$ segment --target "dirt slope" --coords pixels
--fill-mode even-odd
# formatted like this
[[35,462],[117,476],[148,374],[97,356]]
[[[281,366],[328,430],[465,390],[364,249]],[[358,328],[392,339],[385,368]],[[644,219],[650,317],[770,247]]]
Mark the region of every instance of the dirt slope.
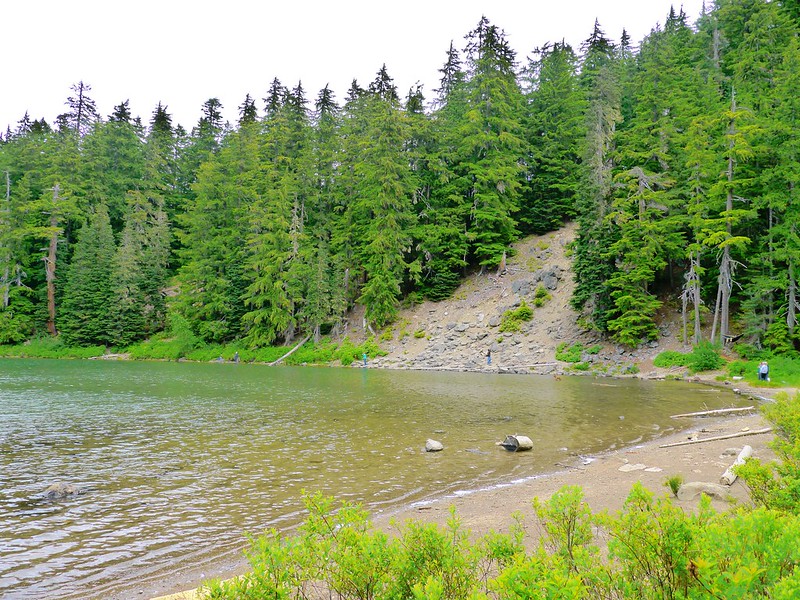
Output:
[[[531,236],[514,245],[515,254],[508,259],[504,273],[493,271],[468,277],[449,300],[436,303],[428,301],[402,312],[391,329],[379,333],[380,346],[389,352],[387,356],[371,359],[371,366],[391,368],[549,373],[571,372],[571,364],[555,361],[556,349],[563,341],[570,345],[580,342],[587,348],[597,345],[602,349],[596,354],[584,354],[583,359],[590,364],[593,372],[613,375],[630,372],[634,364],[652,369],[652,357],[665,347],[682,346],[674,337],[674,328],[666,325],[662,328],[664,339],[634,350],[603,342],[599,334],[582,329],[578,324],[579,315],[568,305],[574,286],[572,262],[569,256],[569,243],[575,238],[577,226],[572,222],[561,229],[541,236]],[[534,318],[515,333],[500,332],[503,312],[519,306],[523,300],[534,309]],[[540,307],[534,307],[535,294],[538,287],[546,288],[551,297]],[[356,319],[351,319],[350,332],[357,330]],[[487,351],[492,355],[491,365],[487,364]]]

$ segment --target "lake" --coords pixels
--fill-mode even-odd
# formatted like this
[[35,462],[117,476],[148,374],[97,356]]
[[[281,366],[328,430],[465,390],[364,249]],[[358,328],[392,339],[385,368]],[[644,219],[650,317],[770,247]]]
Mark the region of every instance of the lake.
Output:
[[[181,566],[205,564],[240,553],[247,533],[294,527],[302,518],[302,490],[365,504],[375,512],[537,475],[560,468],[554,466],[666,435],[690,423],[669,420],[669,414],[741,405],[742,399],[725,390],[677,382],[465,373],[398,371],[356,368],[272,367],[256,365],[80,361],[0,360],[0,596],[19,598],[106,598]],[[535,451],[512,454],[495,445],[509,433],[532,437]],[[47,501],[42,494],[55,481],[78,487],[82,493],[60,501]],[[428,437],[444,443],[443,453],[423,452]]]

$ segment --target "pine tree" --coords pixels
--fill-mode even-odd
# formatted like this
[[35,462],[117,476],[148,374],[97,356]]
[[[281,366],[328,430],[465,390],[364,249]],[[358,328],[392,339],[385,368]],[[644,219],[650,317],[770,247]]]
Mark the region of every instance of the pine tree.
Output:
[[583,45],[584,54],[581,67],[580,84],[585,91],[587,104],[585,154],[582,161],[580,191],[577,204],[579,229],[575,244],[574,267],[576,285],[571,302],[573,307],[584,312],[596,328],[605,329],[612,303],[606,282],[613,276],[615,267],[606,250],[616,242],[619,233],[607,218],[610,208],[613,167],[613,157],[616,129],[621,117],[621,96],[616,68],[614,44],[605,36],[596,20],[592,34]]
[[278,108],[268,110],[265,133],[262,141],[260,178],[257,188],[259,192],[249,214],[250,227],[246,263],[249,284],[243,296],[247,311],[243,316],[247,329],[246,339],[250,345],[256,347],[269,344],[278,338],[291,341],[299,324],[298,315],[308,274],[304,225],[305,217],[306,183],[303,178],[308,136],[308,115],[302,86],[298,84],[297,88],[283,93],[283,104]]
[[125,224],[114,259],[112,275],[113,287],[113,308],[109,327],[116,345],[125,346],[161,330],[165,323],[166,307],[162,291],[167,281],[167,265],[169,258],[169,230],[166,214],[161,206],[140,192],[132,191],[127,196],[128,210],[125,217]]
[[100,120],[95,101],[88,95],[91,90],[91,86],[81,81],[76,84],[72,84],[71,89],[74,95],[69,96],[65,104],[69,107],[69,111],[58,116],[59,121],[67,128],[75,133],[80,137],[84,136],[90,132],[94,124]]
[[220,151],[200,167],[195,187],[196,199],[183,217],[178,235],[182,237],[181,266],[178,271],[179,293],[171,308],[189,321],[203,340],[217,343],[236,339],[241,333],[241,318],[245,311],[242,299],[247,285],[244,262],[246,253],[246,215],[258,196],[257,184],[259,165],[257,128],[247,127],[226,137]]
[[248,93],[239,109],[239,119],[238,123],[240,127],[250,125],[254,123],[258,120],[258,114],[254,99]]
[[68,268],[59,320],[59,328],[66,343],[70,345],[101,345],[112,344],[114,340],[109,325],[112,315],[113,286],[112,277],[115,248],[110,220],[105,206],[101,204],[97,207],[87,223],[79,232],[74,254]]
[[527,151],[522,128],[522,95],[515,77],[515,55],[501,31],[484,17],[468,36],[465,52],[469,66],[467,87],[468,109],[459,132],[461,141],[459,150],[460,166],[470,184],[465,200],[471,208],[467,229],[471,252],[479,264],[485,267],[493,267],[499,264],[518,233],[513,215],[519,206],[524,170],[523,164]]
[[[410,249],[409,229],[412,222],[411,202],[418,183],[403,150],[409,138],[408,118],[401,110],[391,91],[391,80],[382,68],[371,88],[376,91],[364,95],[349,105],[344,131],[347,141],[344,154],[349,169],[342,182],[348,187],[344,219],[337,224],[336,248],[352,257],[344,263],[351,264],[355,273],[363,274],[364,281],[357,300],[365,306],[367,324],[381,327],[392,321],[397,312],[401,287],[407,269],[406,256]],[[350,230],[345,234],[342,225]]]
[[559,226],[576,214],[575,202],[580,180],[578,167],[582,157],[582,148],[586,137],[585,124],[585,100],[577,81],[577,56],[568,44],[561,42],[538,49],[538,59],[531,61],[528,68],[530,89],[528,95],[527,139],[531,152],[529,160],[531,174],[524,193],[518,219],[524,233],[543,233]]

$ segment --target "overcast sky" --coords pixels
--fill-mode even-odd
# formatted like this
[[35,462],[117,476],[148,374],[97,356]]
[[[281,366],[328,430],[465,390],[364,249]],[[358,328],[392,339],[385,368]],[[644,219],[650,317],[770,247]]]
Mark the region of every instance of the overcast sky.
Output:
[[636,44],[667,15],[672,4],[682,5],[692,24],[698,17],[704,0],[485,0],[398,0],[392,3],[375,0],[137,0],[131,3],[111,0],[2,0],[0,39],[0,128],[14,127],[27,110],[31,118],[45,118],[50,124],[64,109],[71,85],[81,80],[93,87],[90,95],[105,118],[119,102],[129,99],[131,111],[147,124],[158,101],[167,105],[174,122],[190,129],[199,120],[202,103],[214,96],[223,103],[225,118],[235,123],[238,108],[248,91],[261,111],[268,86],[275,76],[289,88],[301,81],[311,103],[327,83],[341,102],[353,78],[366,87],[384,62],[402,96],[419,80],[427,99],[432,99],[451,39],[460,51],[464,45],[464,36],[476,26],[482,14],[504,31],[520,62],[526,62],[532,50],[548,41],[566,40],[576,48],[590,35],[596,17],[608,37],[617,42],[624,27]]

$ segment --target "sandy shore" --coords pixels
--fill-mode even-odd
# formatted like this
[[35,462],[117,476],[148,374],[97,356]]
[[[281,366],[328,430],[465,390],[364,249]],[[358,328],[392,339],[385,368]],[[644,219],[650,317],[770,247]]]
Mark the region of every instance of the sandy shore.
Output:
[[[758,412],[733,417],[697,418],[688,421],[686,431],[645,444],[615,451],[596,457],[588,464],[556,466],[557,471],[535,478],[507,485],[478,490],[466,495],[444,497],[425,505],[407,506],[373,515],[375,526],[394,533],[408,519],[444,524],[450,516],[450,507],[454,506],[465,527],[477,536],[493,531],[507,532],[515,513],[522,513],[527,530],[533,535],[535,528],[531,500],[535,497],[545,500],[565,485],[582,486],[586,501],[594,512],[619,510],[635,482],[640,482],[657,496],[671,494],[664,484],[668,477],[679,475],[687,482],[719,483],[720,477],[736,458],[730,453],[747,445],[753,447],[753,456],[766,461],[775,458],[768,446],[773,436],[769,433],[663,448],[662,445],[695,437],[702,439],[725,434],[746,433],[769,427]],[[166,578],[160,588],[144,597],[162,594],[157,600],[190,600],[196,596],[190,591],[178,592],[192,574],[185,573],[180,580]],[[728,490],[733,502],[748,503],[748,490],[738,479]],[[223,577],[237,574],[247,569],[243,559],[241,563],[224,565],[214,576]],[[698,500],[673,500],[687,510],[693,510]],[[722,512],[730,507],[730,501],[716,500],[712,503]]]

